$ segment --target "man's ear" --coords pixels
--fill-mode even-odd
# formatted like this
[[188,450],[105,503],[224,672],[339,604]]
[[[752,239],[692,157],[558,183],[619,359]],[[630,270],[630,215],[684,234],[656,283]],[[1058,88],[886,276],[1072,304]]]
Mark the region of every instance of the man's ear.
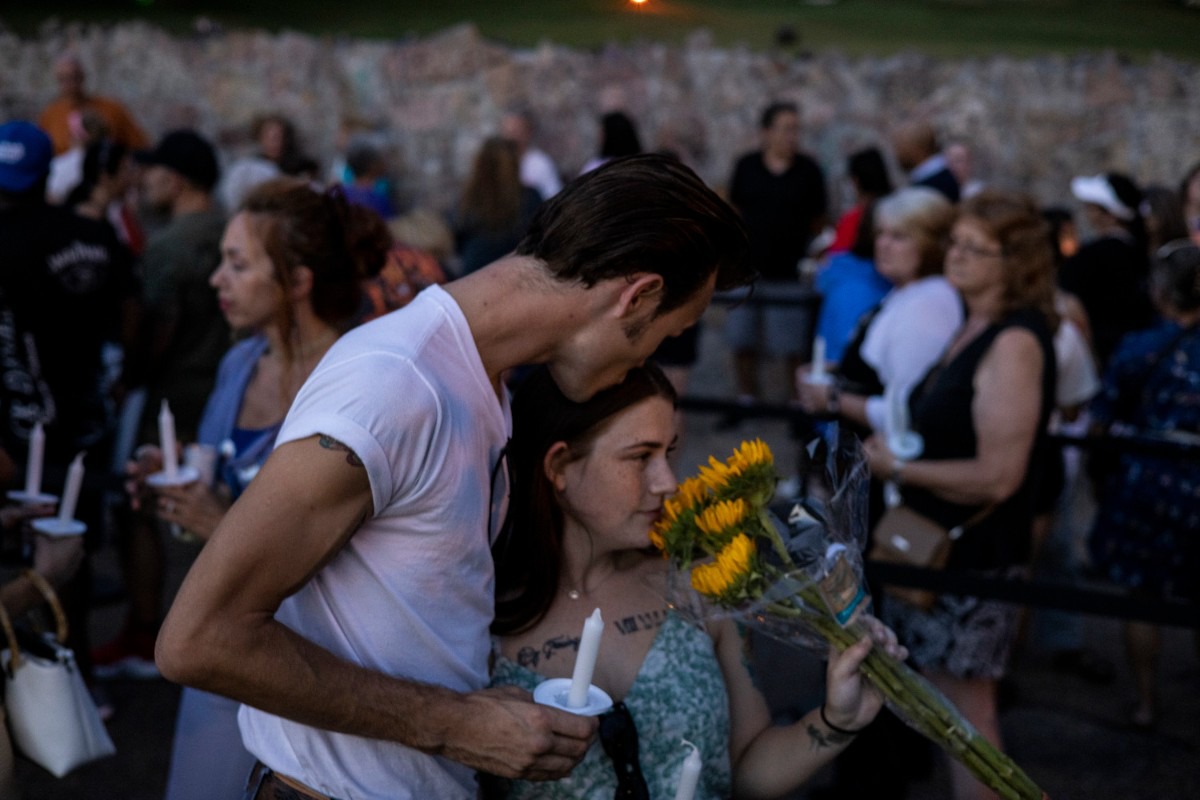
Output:
[[664,289],[664,280],[661,275],[654,273],[637,273],[629,278],[618,298],[618,316],[623,319],[638,319],[653,315],[661,301]]
[[553,444],[546,453],[543,459],[543,469],[546,476],[556,491],[561,492],[566,489],[565,469],[570,460],[569,448],[566,442],[560,441]]

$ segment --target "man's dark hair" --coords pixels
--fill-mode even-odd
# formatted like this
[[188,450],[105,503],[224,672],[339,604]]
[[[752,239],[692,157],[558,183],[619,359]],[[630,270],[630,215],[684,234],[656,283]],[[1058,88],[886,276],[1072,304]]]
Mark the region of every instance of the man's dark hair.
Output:
[[370,141],[363,138],[350,141],[345,158],[347,166],[356,179],[365,176],[384,162],[383,152]]
[[716,272],[719,291],[750,283],[755,274],[746,261],[747,235],[736,212],[687,167],[677,160],[654,153],[614,159],[580,177],[540,207],[515,253],[541,259],[555,278],[589,287],[608,279],[644,272],[662,275],[665,288],[657,311],[661,314],[685,304]]
[[847,171],[857,186],[859,191],[875,199],[881,198],[894,190],[884,158],[878,148],[870,147],[852,153],[847,159]]
[[798,106],[794,103],[789,101],[780,101],[772,103],[765,108],[760,118],[760,128],[765,131],[772,126],[779,115],[785,113],[799,114]]

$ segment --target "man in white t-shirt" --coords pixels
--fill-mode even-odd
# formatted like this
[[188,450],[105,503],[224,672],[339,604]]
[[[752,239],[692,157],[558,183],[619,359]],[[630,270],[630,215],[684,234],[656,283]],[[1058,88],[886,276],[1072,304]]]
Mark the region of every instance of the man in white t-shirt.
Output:
[[562,190],[562,182],[557,169],[550,157],[532,144],[535,127],[532,115],[526,110],[518,110],[507,113],[501,120],[501,135],[515,143],[520,154],[519,177],[522,184],[537,190],[545,202]]
[[304,798],[474,798],[474,770],[534,780],[562,777],[585,755],[596,721],[533,703],[525,692],[485,688],[494,581],[490,547],[500,527],[508,491],[501,463],[512,424],[501,374],[520,364],[546,363],[566,396],[582,400],[619,381],[665,339],[696,323],[716,288],[726,289],[748,281],[745,234],[735,213],[682,164],[657,155],[615,161],[581,179],[542,207],[515,253],[444,287],[431,287],[404,309],[362,326],[336,342],[301,390],[283,425],[276,450],[205,546],[176,598],[158,641],[158,664],[168,678],[243,701],[239,720],[247,747],[259,760],[248,797],[270,797],[283,785]]

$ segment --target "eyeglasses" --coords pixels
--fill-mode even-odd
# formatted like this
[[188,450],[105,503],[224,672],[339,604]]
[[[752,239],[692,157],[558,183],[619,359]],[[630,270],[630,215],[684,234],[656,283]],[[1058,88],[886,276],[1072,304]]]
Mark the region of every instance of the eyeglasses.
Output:
[[957,249],[973,258],[1003,257],[1003,251],[986,249],[970,243],[951,237],[950,236],[947,242],[948,249]]
[[614,800],[649,800],[648,788],[642,773],[638,756],[639,747],[636,726],[630,711],[623,702],[617,702],[612,709],[599,716],[599,738],[603,748],[613,762],[617,783]]

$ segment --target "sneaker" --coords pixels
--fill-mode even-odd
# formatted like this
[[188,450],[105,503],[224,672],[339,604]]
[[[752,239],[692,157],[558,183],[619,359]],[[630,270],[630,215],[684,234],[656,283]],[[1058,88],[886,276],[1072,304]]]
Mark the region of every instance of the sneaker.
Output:
[[161,675],[154,661],[154,647],[156,634],[144,631],[135,631],[126,627],[113,641],[92,650],[93,674],[97,679],[104,680],[120,679],[151,680],[160,678]]

